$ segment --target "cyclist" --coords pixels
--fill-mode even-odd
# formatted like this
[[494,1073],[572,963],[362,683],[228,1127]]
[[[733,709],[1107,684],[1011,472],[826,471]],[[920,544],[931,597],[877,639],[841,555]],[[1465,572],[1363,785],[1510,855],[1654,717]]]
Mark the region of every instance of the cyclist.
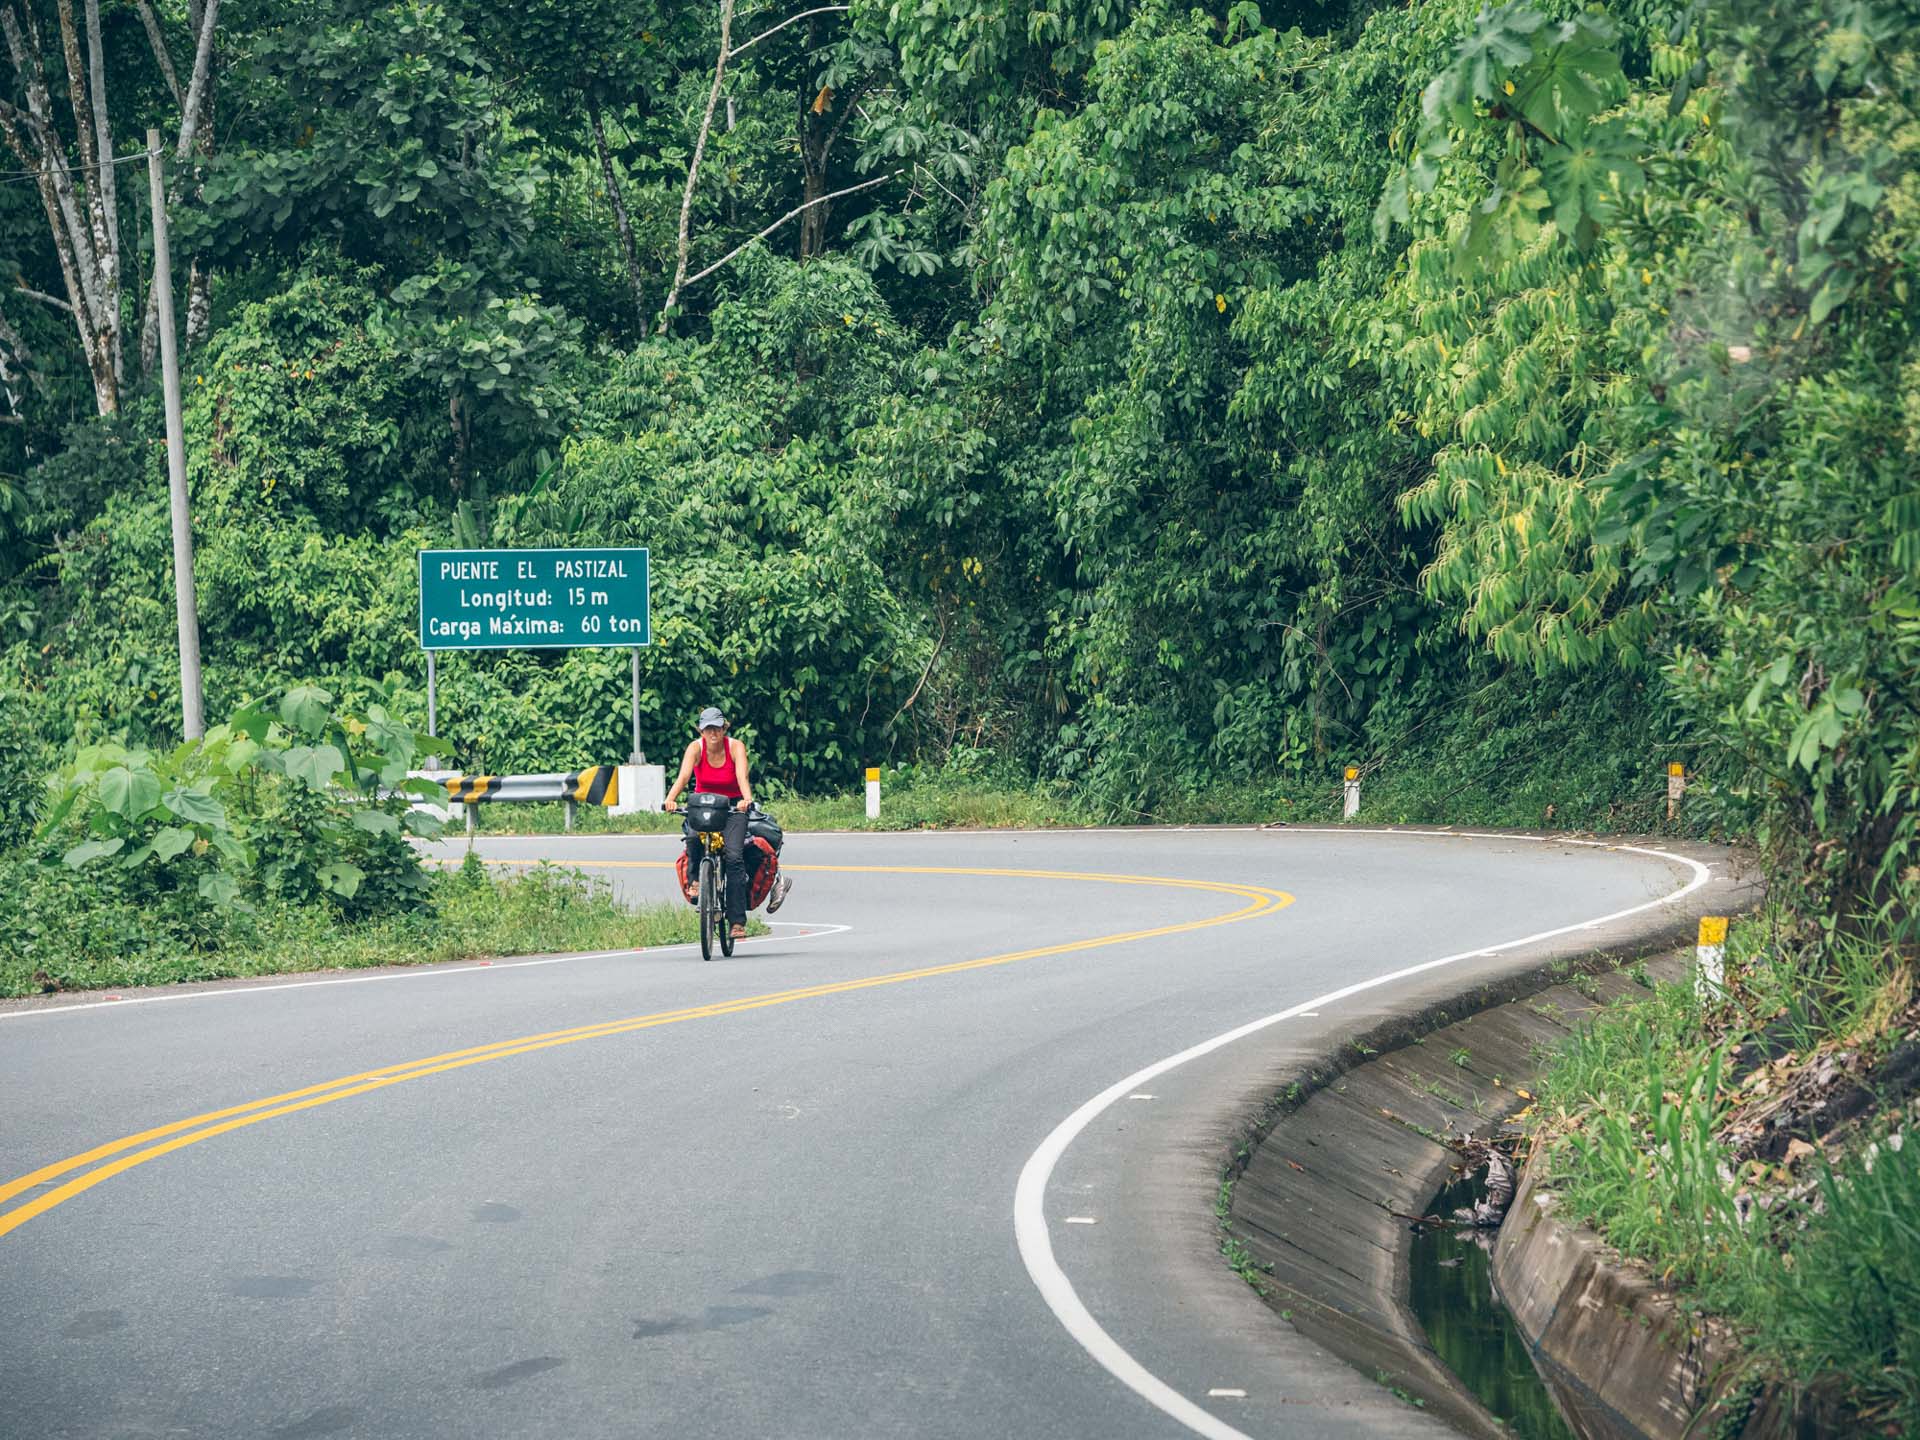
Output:
[[[698,737],[686,747],[679,773],[663,804],[669,813],[678,810],[678,798],[691,779],[695,793],[719,794],[735,800],[723,833],[723,863],[726,916],[735,939],[744,937],[748,888],[745,861],[748,815],[753,805],[749,755],[743,742],[728,735],[729,722],[719,707],[709,706],[698,717]],[[791,887],[790,879],[779,876],[765,903],[769,913],[779,908]],[[686,834],[689,876],[693,874],[699,862],[699,843],[691,831]]]

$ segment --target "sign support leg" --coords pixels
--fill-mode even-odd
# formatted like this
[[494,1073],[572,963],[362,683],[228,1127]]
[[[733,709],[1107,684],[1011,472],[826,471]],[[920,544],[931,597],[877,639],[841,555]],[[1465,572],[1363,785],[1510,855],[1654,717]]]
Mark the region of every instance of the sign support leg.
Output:
[[631,653],[631,711],[632,749],[629,763],[635,765],[645,764],[645,757],[641,748],[640,731],[640,649],[636,646]]
[[430,650],[427,653],[427,732],[430,737],[437,737],[437,652]]

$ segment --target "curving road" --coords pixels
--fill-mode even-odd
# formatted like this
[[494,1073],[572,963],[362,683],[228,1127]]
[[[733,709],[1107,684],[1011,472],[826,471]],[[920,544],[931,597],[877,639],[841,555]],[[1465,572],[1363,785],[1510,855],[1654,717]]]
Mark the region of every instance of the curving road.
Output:
[[[1210,1199],[1228,1134],[1295,1059],[1410,996],[1639,929],[1700,901],[1698,861],[1560,841],[1294,830],[790,837],[796,888],[775,933],[709,965],[685,949],[85,997],[0,1008],[0,1436],[664,1437],[1434,1435],[1440,1427],[1293,1335],[1212,1254]],[[580,862],[636,894],[666,894],[669,838],[608,837],[485,842],[489,859]],[[1138,1071],[1270,1016],[1265,1028],[1116,1090]]]

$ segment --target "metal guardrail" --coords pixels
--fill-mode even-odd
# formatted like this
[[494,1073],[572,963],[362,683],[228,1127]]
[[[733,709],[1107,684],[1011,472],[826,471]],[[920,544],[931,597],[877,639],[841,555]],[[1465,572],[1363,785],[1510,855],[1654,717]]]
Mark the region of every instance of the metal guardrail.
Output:
[[615,766],[595,766],[579,772],[524,775],[469,775],[447,776],[442,780],[453,803],[471,805],[487,802],[514,803],[549,803],[559,801],[610,806],[618,802],[618,774]]
[[448,772],[414,772],[415,776],[436,782],[445,788],[448,798],[444,807],[431,801],[416,801],[417,806],[450,812],[453,805],[465,806],[468,830],[475,829],[475,807],[483,803],[564,803],[566,829],[572,830],[577,804],[588,804],[612,807],[619,803],[619,766],[594,766],[581,771],[525,775],[472,775]]

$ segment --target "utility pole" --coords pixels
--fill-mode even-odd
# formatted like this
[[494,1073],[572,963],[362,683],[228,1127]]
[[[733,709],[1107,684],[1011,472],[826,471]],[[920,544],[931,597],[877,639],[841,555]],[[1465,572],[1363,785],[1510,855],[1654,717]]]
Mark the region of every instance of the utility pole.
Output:
[[185,466],[181,387],[174,317],[160,133],[149,127],[147,134],[155,258],[156,296],[163,378],[184,736],[196,740],[205,733],[192,539]]

